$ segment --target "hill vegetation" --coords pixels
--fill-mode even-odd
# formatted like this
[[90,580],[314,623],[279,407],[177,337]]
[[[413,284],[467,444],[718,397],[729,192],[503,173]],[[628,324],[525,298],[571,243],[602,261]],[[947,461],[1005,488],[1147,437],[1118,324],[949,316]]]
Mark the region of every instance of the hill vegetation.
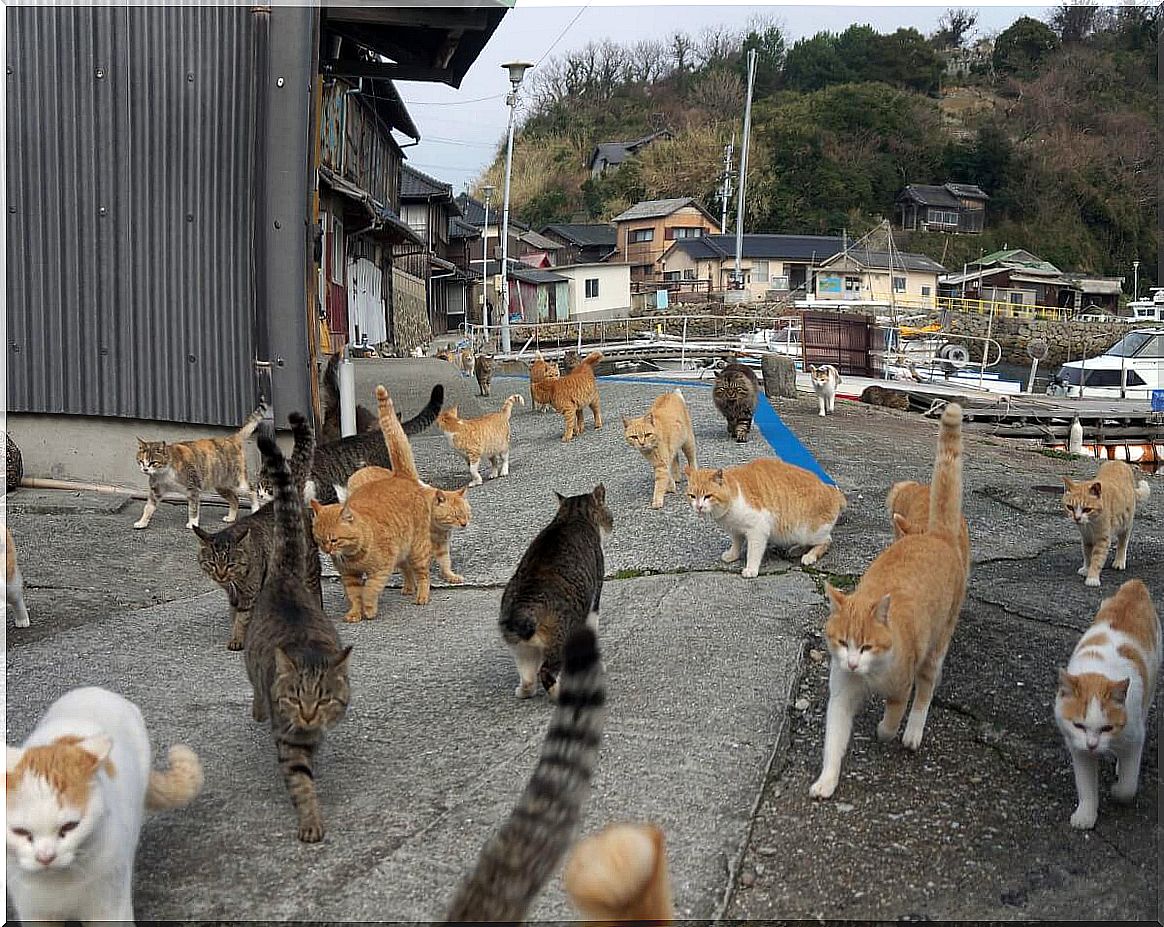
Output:
[[[607,40],[550,60],[531,73],[520,134],[515,140],[511,200],[515,214],[536,227],[552,221],[602,221],[641,199],[694,195],[716,215],[720,214],[725,147],[735,135],[734,171],[738,168],[749,49],[757,52],[745,228],[749,231],[860,235],[893,214],[894,199],[906,183],[974,182],[989,194],[986,232],[973,236],[899,233],[898,247],[928,254],[952,269],[1003,246],[1026,248],[1065,269],[1130,276],[1132,259],[1141,259],[1141,293],[1155,277],[1158,156],[1156,141],[1159,7],[1063,5],[1045,23],[1023,16],[996,36],[973,39],[974,13],[949,9],[933,36],[906,28],[884,35],[863,24],[787,44],[779,25],[763,20],[737,32],[723,28],[624,46]],[[656,141],[603,177],[591,178],[585,165],[599,142],[633,140],[665,126],[675,137]],[[503,152],[479,180],[501,187]],[[728,203],[729,228],[734,229],[736,177]]]

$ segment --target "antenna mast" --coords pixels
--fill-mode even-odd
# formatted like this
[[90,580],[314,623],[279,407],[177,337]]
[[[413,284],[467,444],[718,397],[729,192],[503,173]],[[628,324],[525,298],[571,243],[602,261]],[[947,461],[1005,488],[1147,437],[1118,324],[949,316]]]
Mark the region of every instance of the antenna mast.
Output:
[[721,233],[727,233],[727,216],[728,204],[731,194],[731,166],[735,140],[735,133],[733,132],[732,139],[729,145],[725,147],[724,175],[723,188],[721,198],[722,205],[721,222]]

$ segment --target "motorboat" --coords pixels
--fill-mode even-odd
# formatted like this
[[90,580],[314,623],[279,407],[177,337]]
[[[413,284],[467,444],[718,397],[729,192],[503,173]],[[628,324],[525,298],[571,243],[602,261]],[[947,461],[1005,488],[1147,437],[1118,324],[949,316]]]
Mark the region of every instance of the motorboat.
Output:
[[1164,287],[1155,287],[1150,290],[1150,296],[1129,302],[1128,307],[1131,313],[1129,321],[1133,324],[1142,324],[1146,322],[1164,322]]
[[1123,394],[1128,399],[1151,399],[1154,391],[1164,390],[1164,328],[1139,327],[1130,331],[1100,356],[1064,363],[1047,391],[1051,395],[1121,398],[1121,374],[1123,378]]

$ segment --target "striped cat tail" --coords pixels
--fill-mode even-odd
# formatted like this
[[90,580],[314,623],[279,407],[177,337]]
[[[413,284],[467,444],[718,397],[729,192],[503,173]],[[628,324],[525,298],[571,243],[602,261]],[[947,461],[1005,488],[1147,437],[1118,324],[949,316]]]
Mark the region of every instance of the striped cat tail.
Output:
[[407,422],[403,423],[403,430],[406,435],[416,435],[431,425],[436,419],[443,405],[444,397],[444,385],[439,383],[433,387],[428,404],[415,416]]
[[557,706],[550,722],[537,766],[511,815],[481,851],[475,868],[462,884],[446,916],[446,923],[473,921],[522,921],[538,892],[555,869],[571,843],[598,754],[605,718],[606,680],[594,631],[582,626],[565,643]]
[[580,363],[579,366],[586,365],[592,367],[596,366],[603,358],[603,353],[596,351],[589,353]]
[[269,406],[264,400],[255,411],[250,414],[242,426],[236,431],[236,436],[241,440],[245,440],[253,434],[261,421],[266,418],[269,410]]
[[274,499],[274,543],[272,555],[272,571],[277,575],[301,575],[305,561],[305,551],[302,495],[297,493],[293,484],[287,462],[275,441],[265,434],[258,437],[258,446],[266,469],[273,483]]
[[378,385],[375,392],[378,406],[379,424],[393,469],[396,473],[420,482],[411,448],[404,430],[396,413],[391,398],[383,385]]
[[170,766],[168,771],[150,770],[145,800],[146,808],[151,811],[165,810],[181,807],[189,803],[202,789],[204,778],[201,764],[193,749],[181,744],[172,745],[168,754]]
[[512,407],[516,401],[524,406],[524,398],[519,394],[512,394],[502,403],[501,411],[505,414],[507,418],[511,415]]
[[314,430],[304,415],[298,412],[291,412],[288,417],[294,439],[294,447],[289,463],[291,478],[297,493],[302,497],[306,481],[309,477],[312,465],[315,445],[315,435]]
[[942,413],[940,430],[931,483],[930,510],[927,531],[940,531],[959,537],[961,526],[963,485],[962,438],[963,409],[957,403],[948,403]]

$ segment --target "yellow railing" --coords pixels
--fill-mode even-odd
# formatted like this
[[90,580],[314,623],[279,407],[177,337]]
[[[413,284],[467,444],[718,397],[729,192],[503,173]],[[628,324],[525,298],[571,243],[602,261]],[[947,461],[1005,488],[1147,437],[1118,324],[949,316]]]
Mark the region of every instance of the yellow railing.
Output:
[[1071,315],[1071,310],[1063,308],[1028,304],[1017,304],[1004,301],[981,300],[958,297],[937,297],[937,308],[983,315],[993,314],[998,318],[1034,319],[1054,321],[1067,321]]

